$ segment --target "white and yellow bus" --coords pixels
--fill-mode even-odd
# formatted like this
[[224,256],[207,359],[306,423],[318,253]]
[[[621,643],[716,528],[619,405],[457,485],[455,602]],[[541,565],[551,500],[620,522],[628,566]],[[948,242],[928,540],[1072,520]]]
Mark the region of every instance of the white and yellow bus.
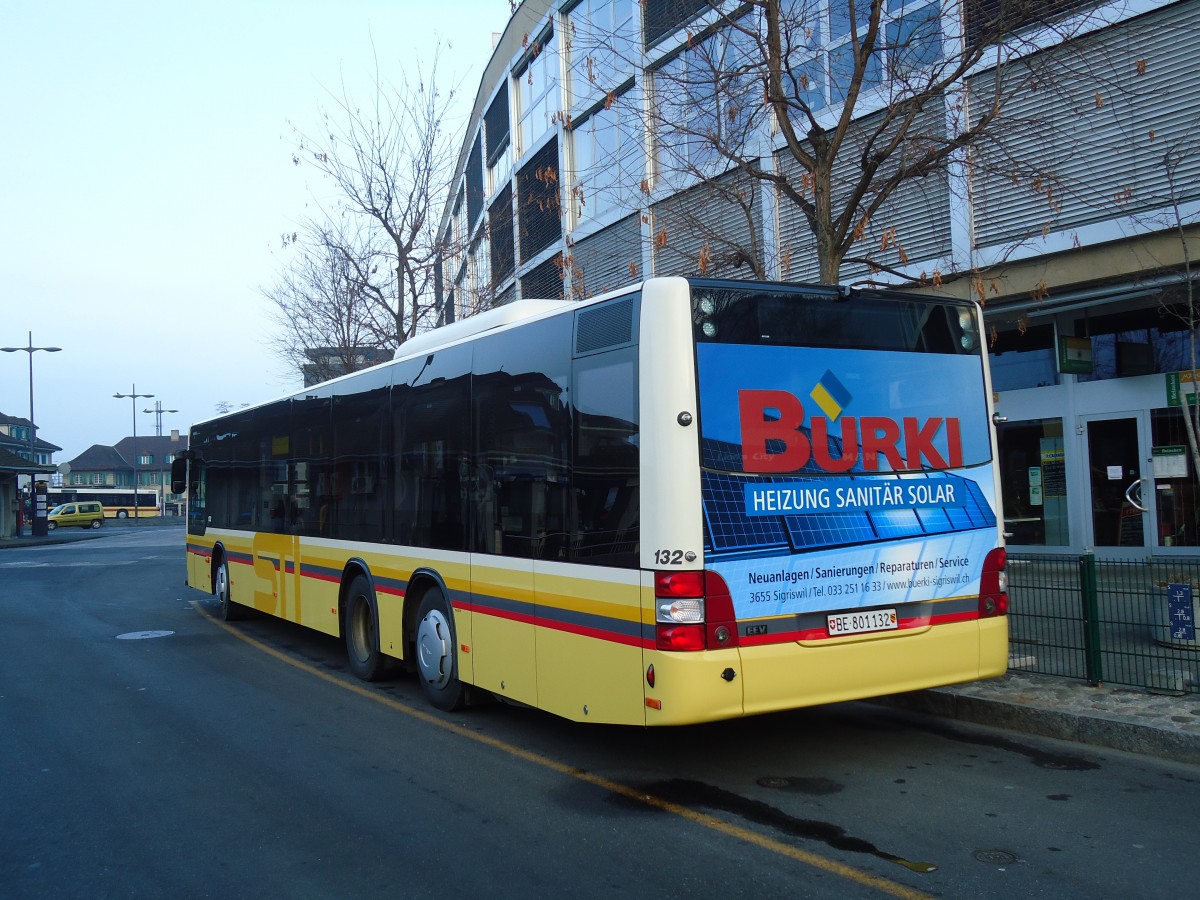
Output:
[[990,386],[976,305],[896,293],[785,284],[658,278],[585,302],[524,300],[406,341],[394,361],[194,426],[187,458],[175,466],[173,491],[188,486],[188,584],[216,595],[227,618],[250,608],[344,638],[352,672],[370,681],[398,660],[414,671],[433,706],[453,710],[477,695],[491,695],[580,721],[650,725],[695,723],[999,676],[1007,666],[1007,605]]
[[118,519],[133,518],[152,518],[161,515],[161,496],[157,487],[138,487],[136,495],[132,488],[118,488],[79,486],[65,486],[63,487],[50,487],[47,492],[48,502],[52,507],[65,503],[95,501],[100,502],[103,507],[105,517]]

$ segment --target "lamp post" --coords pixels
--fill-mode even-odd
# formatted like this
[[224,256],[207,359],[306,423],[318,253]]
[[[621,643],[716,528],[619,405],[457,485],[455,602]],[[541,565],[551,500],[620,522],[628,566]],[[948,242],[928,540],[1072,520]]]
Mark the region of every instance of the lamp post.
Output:
[[131,407],[133,422],[133,438],[132,442],[133,470],[134,518],[138,518],[138,487],[137,483],[138,475],[137,440],[136,423],[136,400],[140,398],[152,399],[154,394],[140,394],[136,392],[136,384],[133,384],[131,393],[127,394],[119,393],[114,393],[113,397],[119,399],[131,398]]
[[37,351],[60,352],[61,348],[57,347],[33,347],[31,331],[28,336],[28,345],[24,347],[6,347],[0,348],[0,352],[16,352],[20,351],[27,352],[29,356],[29,391],[30,425],[29,443],[30,447],[30,462],[37,465],[35,446],[34,401],[33,378],[33,353]]
[[155,408],[151,409],[144,409],[143,412],[147,414],[154,414],[156,417],[156,436],[162,437],[162,416],[165,414],[173,414],[179,411],[175,409],[163,409],[161,401],[156,399]]

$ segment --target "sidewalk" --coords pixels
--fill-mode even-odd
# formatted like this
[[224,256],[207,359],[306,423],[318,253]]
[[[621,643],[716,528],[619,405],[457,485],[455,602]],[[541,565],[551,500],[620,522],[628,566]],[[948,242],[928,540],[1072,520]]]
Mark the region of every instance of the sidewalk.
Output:
[[[1191,764],[1200,766],[1200,694],[1168,695],[1121,687],[1091,687],[1077,680],[1010,671],[1004,678],[879,698],[878,703],[967,722]],[[61,529],[39,538],[28,536],[0,540],[0,549],[67,543],[98,538],[115,528],[182,526],[182,518],[151,519],[97,530]]]
[[1077,680],[1010,671],[1002,678],[881,698],[880,703],[953,719],[1196,765],[1200,764],[1200,694],[1173,695],[1153,693],[1134,688],[1101,685],[1095,688]]
[[94,539],[102,537],[115,531],[122,532],[135,528],[153,528],[174,526],[182,528],[184,520],[181,516],[162,517],[116,520],[106,520],[104,526],[98,529],[68,528],[56,528],[43,537],[35,537],[31,535],[27,525],[20,537],[0,538],[0,550],[62,544]]

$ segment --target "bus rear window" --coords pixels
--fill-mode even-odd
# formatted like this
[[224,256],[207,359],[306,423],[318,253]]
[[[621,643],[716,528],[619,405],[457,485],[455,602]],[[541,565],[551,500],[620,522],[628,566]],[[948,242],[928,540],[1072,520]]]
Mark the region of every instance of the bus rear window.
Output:
[[844,296],[832,288],[763,289],[693,283],[693,326],[697,343],[785,346],[977,355],[981,351],[974,310],[968,305],[940,302],[893,293],[853,291]]

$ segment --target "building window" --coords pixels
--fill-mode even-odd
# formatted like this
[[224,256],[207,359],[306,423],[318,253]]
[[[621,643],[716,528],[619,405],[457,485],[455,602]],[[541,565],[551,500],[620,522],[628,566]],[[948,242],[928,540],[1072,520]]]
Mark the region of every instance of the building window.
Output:
[[571,101],[569,107],[574,110],[598,101],[633,75],[637,58],[637,18],[635,14],[638,4],[633,0],[583,0],[568,13],[564,51],[567,57]]
[[1152,461],[1154,479],[1145,481],[1142,488],[1145,492],[1153,483],[1157,515],[1156,542],[1159,547],[1182,546],[1194,547],[1200,545],[1200,494],[1185,424],[1181,409],[1156,409],[1151,411],[1153,452]]
[[570,193],[572,226],[577,227],[584,222],[598,220],[615,210],[628,211],[640,205],[641,186],[645,175],[645,161],[639,112],[641,92],[635,88],[619,96],[608,108],[600,107],[575,127],[570,134],[572,178]]
[[140,466],[149,466],[153,464],[153,455],[139,455],[137,459],[137,464]]
[[[798,82],[795,94],[813,111],[844,102],[854,77],[856,45],[867,32],[872,4],[867,2],[856,3],[853,22],[846,2],[814,2],[810,0],[785,0],[781,9],[781,28],[784,46],[793,48],[790,63]],[[942,58],[942,35],[940,3],[927,0],[888,0],[881,12],[875,50],[865,63],[859,89],[868,90],[881,86],[887,77],[903,80],[922,68],[932,65]]]
[[1005,391],[1059,384],[1059,380],[1055,342],[1055,327],[1051,324],[1018,328],[1008,327],[1004,330],[994,329],[988,350],[994,390]]
[[533,43],[514,76],[518,109],[520,142],[517,154],[523,155],[531,151],[535,144],[553,125],[560,108],[559,91],[559,60],[553,32],[548,30]]
[[1186,310],[1165,304],[1160,307],[1079,319],[1074,322],[1074,335],[1090,339],[1093,372],[1078,375],[1079,381],[1084,382],[1191,370],[1193,353],[1200,342],[1200,331],[1192,332],[1187,329]]
[[658,127],[657,160],[660,172],[679,188],[686,179],[672,178],[672,173],[706,176],[715,174],[726,164],[718,146],[740,153],[750,133],[754,110],[760,107],[761,85],[754,80],[756,47],[753,38],[739,30],[727,28],[684,50],[666,62],[654,73],[655,115]]

